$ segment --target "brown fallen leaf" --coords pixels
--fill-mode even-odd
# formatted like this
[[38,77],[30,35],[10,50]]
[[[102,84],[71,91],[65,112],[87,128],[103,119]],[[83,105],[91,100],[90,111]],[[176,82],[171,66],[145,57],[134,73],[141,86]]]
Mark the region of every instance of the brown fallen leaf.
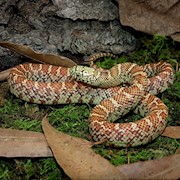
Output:
[[140,1],[142,0],[116,0],[119,4],[119,14],[121,24],[125,26],[129,26],[139,31],[154,35],[169,36],[170,36],[176,41],[180,41],[180,18],[179,14],[180,10],[180,4],[178,0],[167,1],[159,0],[155,0],[151,1],[147,0]]
[[61,132],[59,132],[52,127],[48,122],[47,117],[43,118],[42,125],[44,133],[49,145],[50,146],[55,157],[58,163],[63,169],[68,176],[73,179],[127,179],[123,174],[106,160],[99,155],[94,152],[91,148],[91,142],[84,140],[80,138],[70,136]]
[[0,44],[0,46],[5,47],[14,51],[29,58],[34,60],[35,61],[43,63],[51,64],[56,65],[67,67],[71,67],[77,65],[75,62],[68,58],[63,56],[60,56],[52,54],[46,54],[38,53],[33,50],[29,47],[25,45],[21,45],[9,42],[3,41],[1,41]]
[[180,148],[176,150],[175,154],[180,154]]
[[51,157],[53,156],[51,151],[44,136],[44,134],[37,132],[28,131],[9,129],[4,129],[0,128],[0,156],[3,157]]
[[138,180],[141,179],[171,179],[171,180],[180,178],[180,154],[176,154],[161,158],[163,159],[144,161],[146,162],[137,162],[135,163],[118,166],[117,169],[124,174],[130,179]]
[[12,68],[5,70],[0,72],[0,81],[5,81],[7,79]]
[[180,126],[169,126],[171,127],[166,127],[164,131],[161,135],[163,136],[167,136],[167,137],[180,139]]
[[172,35],[171,36],[173,40],[180,42],[180,33],[178,32]]

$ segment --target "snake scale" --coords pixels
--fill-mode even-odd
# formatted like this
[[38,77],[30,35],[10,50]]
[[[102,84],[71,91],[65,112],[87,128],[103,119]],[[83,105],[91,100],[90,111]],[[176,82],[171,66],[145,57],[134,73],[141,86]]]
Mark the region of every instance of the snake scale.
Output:
[[[126,63],[118,64],[107,70],[100,68],[95,68],[78,65],[70,68],[56,66],[44,64],[35,64],[31,63],[23,64],[17,66],[11,70],[8,81],[9,83],[11,93],[20,98],[26,101],[39,104],[57,104],[80,103],[89,103],[95,105],[89,116],[89,130],[95,142],[96,141],[106,140],[107,143],[120,147],[130,147],[145,144],[153,140],[161,134],[165,128],[167,123],[168,110],[164,103],[157,97],[155,95],[164,91],[174,82],[174,73],[170,64],[163,62],[154,63],[143,66],[138,66],[137,64],[128,62]],[[124,123],[115,123],[113,122],[130,111],[131,110],[139,114],[144,118],[134,122]],[[100,57],[106,56],[108,55],[103,53],[98,55],[92,55],[90,58],[91,61],[95,60]],[[125,84],[129,84],[125,86],[120,86],[120,84]]]

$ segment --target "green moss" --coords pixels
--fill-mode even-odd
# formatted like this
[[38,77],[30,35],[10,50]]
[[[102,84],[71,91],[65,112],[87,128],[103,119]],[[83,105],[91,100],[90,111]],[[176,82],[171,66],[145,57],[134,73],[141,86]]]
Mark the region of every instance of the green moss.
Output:
[[[73,104],[67,105],[47,106],[31,104],[20,100],[9,94],[5,102],[3,107],[0,107],[0,127],[7,128],[22,129],[42,132],[41,125],[42,118],[46,113],[48,115],[50,123],[58,130],[78,137],[84,138],[89,134],[88,127],[88,117],[92,108],[93,107],[87,104],[77,105]],[[139,48],[134,52],[127,54],[121,54],[119,58],[116,59],[106,58],[101,62],[97,62],[98,65],[105,68],[111,68],[114,64],[128,61],[137,63],[141,65],[146,63],[155,62],[161,60],[166,61],[171,63],[175,69],[177,69],[178,59],[180,56],[180,52],[176,43],[169,39],[164,37],[154,36],[147,36],[139,39]],[[160,136],[152,142],[146,145],[134,148],[117,148],[100,145],[93,147],[94,151],[110,161],[112,164],[117,165],[160,158],[175,153],[176,149],[180,147],[180,141],[178,140],[168,138]],[[28,158],[16,158],[12,159],[0,158],[0,179],[12,179],[15,177],[18,179],[69,179],[55,161],[54,158],[36,158],[32,159]],[[179,125],[180,105],[178,101],[180,96],[180,72],[176,72],[176,80],[172,86],[165,92],[159,95],[158,95],[168,107],[169,109],[168,125]],[[123,122],[134,121],[140,118],[141,116],[130,113],[117,122]]]
[[154,62],[161,61],[165,61],[170,63],[174,66],[175,70],[178,63],[178,60],[180,56],[180,52],[178,48],[178,43],[176,43],[170,39],[166,38],[167,37],[155,36],[144,36],[146,37],[141,37],[139,40],[139,47],[136,51],[130,52],[132,53],[126,54],[122,53],[119,58],[115,59],[109,58],[104,58],[106,59],[102,62],[97,62],[96,64],[101,67],[109,69],[109,68],[118,63],[129,62],[133,62],[138,64],[141,65]]
[[53,108],[53,110],[49,115],[49,117],[50,123],[60,131],[62,131],[71,135],[77,136],[79,137],[83,137],[87,134],[89,133],[88,130],[88,118],[91,108],[89,105],[84,105],[86,104],[80,105],[75,105],[71,104],[63,107],[57,108]]
[[0,160],[0,179],[5,179],[3,180],[12,179],[37,179],[50,180],[54,180],[69,179],[64,173],[63,171],[55,161],[54,158],[41,158],[27,159],[29,158],[23,159],[21,158],[7,159],[4,158]]
[[113,165],[117,165],[131,163],[139,161],[144,161],[149,160],[158,159],[171,154],[174,154],[177,148],[180,148],[180,142],[175,139],[168,138],[159,136],[158,138],[149,144],[143,146],[132,148],[118,148],[106,147],[102,145],[97,146],[99,147],[94,148],[94,151],[99,154],[101,154],[101,156],[109,160]]
[[41,131],[41,123],[42,117],[41,110],[39,110],[38,105],[33,104],[29,104],[18,99],[14,98],[14,100],[10,99],[5,101],[3,107],[0,107],[0,122],[1,127],[5,128],[9,128],[9,127],[17,129],[31,130],[36,131]]

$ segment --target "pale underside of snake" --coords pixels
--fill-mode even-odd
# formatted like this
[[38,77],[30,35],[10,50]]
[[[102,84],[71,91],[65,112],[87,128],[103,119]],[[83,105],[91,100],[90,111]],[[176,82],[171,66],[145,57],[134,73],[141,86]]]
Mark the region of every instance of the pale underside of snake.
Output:
[[[96,69],[82,66],[75,66],[71,68],[52,66],[54,65],[36,64],[31,64],[31,63],[20,65],[12,69],[8,80],[11,93],[24,100],[29,102],[41,104],[57,104],[80,103],[88,103],[96,105],[90,114],[89,119],[89,129],[92,136],[95,141],[105,140],[111,144],[122,147],[138,146],[150,142],[162,133],[167,123],[168,109],[160,99],[153,95],[155,95],[163,91],[173,83],[174,79],[174,73],[170,64],[163,62],[152,64],[148,64],[144,66],[139,66],[133,63],[125,63],[116,65],[109,70]],[[140,114],[143,118],[135,122],[123,123],[112,123],[116,120],[127,113],[134,108],[134,112]],[[128,87],[116,86],[122,83],[129,83]],[[110,84],[110,82],[112,87],[104,88]],[[89,83],[90,85],[84,84]]]

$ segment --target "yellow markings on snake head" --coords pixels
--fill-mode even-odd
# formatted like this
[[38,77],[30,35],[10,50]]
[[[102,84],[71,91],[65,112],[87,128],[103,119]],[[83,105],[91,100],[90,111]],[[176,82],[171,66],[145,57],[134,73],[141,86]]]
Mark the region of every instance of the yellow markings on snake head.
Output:
[[70,72],[73,73],[82,73],[86,76],[87,75],[92,75],[94,72],[94,68],[89,67],[85,66],[77,65],[79,66],[76,66],[72,67]]
[[89,67],[83,66],[75,66],[71,68],[70,68],[69,72],[71,76],[77,80],[77,81],[81,81],[86,83],[89,84],[93,81],[95,72],[95,69]]

